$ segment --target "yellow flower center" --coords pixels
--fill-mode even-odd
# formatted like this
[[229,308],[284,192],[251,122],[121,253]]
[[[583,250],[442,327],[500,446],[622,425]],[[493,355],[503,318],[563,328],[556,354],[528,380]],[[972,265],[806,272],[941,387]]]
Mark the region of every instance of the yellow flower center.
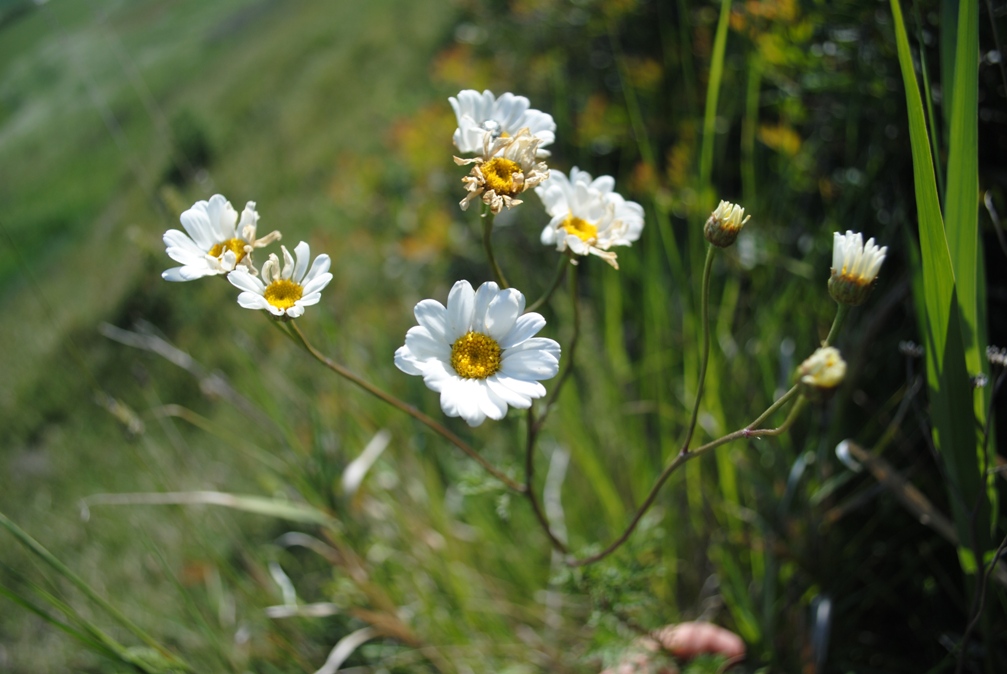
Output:
[[303,289],[301,285],[288,279],[277,279],[270,283],[266,288],[264,292],[264,298],[273,306],[285,310],[294,306],[297,300],[301,299],[303,293]]
[[219,257],[227,250],[233,251],[236,257],[236,262],[240,262],[245,255],[245,246],[248,245],[243,239],[233,238],[226,241],[216,244],[210,249],[209,254],[214,257]]
[[497,342],[489,336],[479,333],[470,331],[455,341],[451,348],[451,365],[459,376],[468,379],[484,379],[493,375],[501,369],[501,349]]
[[598,232],[597,227],[576,216],[570,215],[564,220],[561,226],[566,232],[575,236],[586,242],[590,241],[596,238]]
[[520,191],[519,186],[515,184],[513,176],[521,173],[521,167],[514,161],[501,157],[494,157],[480,166],[487,188],[500,195],[514,196]]

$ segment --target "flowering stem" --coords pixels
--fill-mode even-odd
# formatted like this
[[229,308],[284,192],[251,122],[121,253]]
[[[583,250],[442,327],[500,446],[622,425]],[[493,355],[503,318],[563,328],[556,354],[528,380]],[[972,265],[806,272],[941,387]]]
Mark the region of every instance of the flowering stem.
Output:
[[340,376],[350,381],[374,396],[416,419],[453,444],[482,466],[485,470],[512,490],[522,494],[526,488],[519,484],[496,468],[453,432],[443,425],[414,407],[385,392],[341,365],[333,361],[316,349],[308,340],[294,321],[290,321],[288,325],[291,331],[301,344],[315,359]]
[[492,246],[491,238],[494,225],[494,214],[490,211],[488,207],[484,207],[484,211],[482,216],[483,230],[483,242],[487,257],[496,279],[500,287],[505,289],[510,287],[495,257]]
[[845,319],[850,309],[849,305],[837,303],[837,312],[830,330],[822,346],[829,346],[835,339],[841,326]]
[[586,566],[601,560],[619,548],[629,537],[654,502],[660,490],[671,475],[686,462],[718,447],[738,439],[777,436],[788,430],[802,410],[806,401],[803,397],[800,397],[785,420],[779,427],[772,429],[753,429],[755,422],[746,427],[705,444],[690,452],[685,447],[665,469],[623,533],[612,543],[599,553],[580,559],[569,559],[565,562],[572,567]]
[[535,311],[549,301],[554,293],[561,283],[566,273],[569,263],[569,259],[568,255],[561,255],[556,270],[554,277],[547,291],[537,300],[534,303],[527,307],[526,311]]
[[701,364],[695,401],[685,439],[682,445],[681,452],[687,452],[693,436],[698,417],[698,411],[703,396],[705,379],[709,359],[710,345],[709,304],[709,291],[712,266],[716,248],[712,245],[708,246],[702,281],[701,300],[701,321],[703,334]]

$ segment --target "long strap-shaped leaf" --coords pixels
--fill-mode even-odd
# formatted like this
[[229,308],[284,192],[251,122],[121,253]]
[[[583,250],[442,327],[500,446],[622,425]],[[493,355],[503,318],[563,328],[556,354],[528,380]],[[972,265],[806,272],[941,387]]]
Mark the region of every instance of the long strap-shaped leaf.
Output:
[[978,517],[975,530],[971,525],[971,510],[980,503],[981,481],[977,449],[972,389],[965,360],[965,343],[962,336],[962,312],[960,308],[955,275],[939,203],[924,114],[904,23],[898,0],[890,0],[894,20],[899,60],[905,86],[914,176],[921,254],[926,334],[924,335],[934,443],[943,458],[948,479],[949,495],[960,542],[959,558],[966,573],[974,572],[976,565],[969,544],[973,539],[973,531],[988,531],[988,515]]

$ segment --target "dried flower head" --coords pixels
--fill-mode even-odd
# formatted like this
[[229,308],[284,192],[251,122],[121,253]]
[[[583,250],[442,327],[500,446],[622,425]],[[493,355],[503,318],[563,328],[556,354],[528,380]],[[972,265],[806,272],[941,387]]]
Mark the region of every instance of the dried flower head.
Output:
[[470,174],[462,179],[469,194],[460,202],[461,209],[465,211],[473,200],[480,199],[489,206],[492,213],[497,214],[505,207],[510,208],[523,202],[518,197],[521,193],[538,185],[549,178],[549,170],[545,163],[538,161],[536,153],[541,140],[530,134],[527,128],[522,128],[515,136],[501,137],[492,140],[488,134],[485,138],[482,156],[471,159],[453,158],[458,165],[473,165]]

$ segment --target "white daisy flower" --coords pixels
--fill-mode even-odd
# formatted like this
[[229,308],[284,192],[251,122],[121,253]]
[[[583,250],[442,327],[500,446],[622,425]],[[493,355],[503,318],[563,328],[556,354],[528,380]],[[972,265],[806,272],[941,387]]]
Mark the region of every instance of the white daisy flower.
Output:
[[875,240],[871,237],[865,245],[861,234],[847,231],[845,235],[834,233],[834,245],[831,275],[828,286],[831,295],[839,303],[855,306],[863,303],[867,298],[887,253],[887,247],[880,247],[875,244]]
[[617,270],[616,254],[608,249],[614,246],[627,246],[639,239],[644,225],[644,210],[638,203],[625,200],[622,196],[614,191],[614,179],[607,175],[592,180],[591,175],[574,167],[569,178],[559,171],[550,170],[550,180],[535,189],[552,219],[540,236],[544,245],[555,245],[558,251],[570,250],[577,255],[592,254],[603,258]]
[[474,90],[462,90],[457,97],[448,98],[458,120],[458,127],[454,133],[453,141],[461,153],[477,153],[483,149],[487,134],[491,143],[501,137],[512,136],[525,127],[540,141],[537,151],[539,157],[548,157],[551,153],[541,148],[554,142],[556,125],[551,115],[529,107],[529,99],[508,92],[496,99],[491,91],[487,90],[480,93]]
[[509,208],[523,203],[517,196],[526,190],[534,187],[549,178],[549,170],[545,163],[537,160],[536,152],[540,139],[532,135],[524,127],[513,136],[501,137],[491,141],[490,136],[486,134],[482,155],[471,159],[453,158],[458,165],[474,164],[470,174],[462,179],[469,194],[460,202],[461,210],[466,210],[472,201],[479,199],[489,206],[492,213],[497,214],[505,207]]
[[281,238],[280,232],[275,231],[262,238],[256,238],[256,230],[259,216],[252,201],[247,202],[239,222],[237,213],[226,198],[219,194],[214,196],[208,201],[199,201],[180,215],[180,221],[186,231],[168,230],[163,236],[167,254],[182,266],[169,269],[162,273],[162,278],[169,281],[189,281],[203,277],[229,273],[239,265],[244,265],[247,270],[254,270],[251,264],[251,254],[254,248],[262,247]]
[[733,244],[742,228],[747,223],[751,216],[745,216],[744,208],[739,205],[727,201],[721,200],[718,206],[711,214],[704,226],[704,236],[713,245],[724,248]]
[[328,271],[331,261],[327,254],[318,255],[309,269],[310,251],[309,245],[302,241],[295,247],[296,263],[285,246],[281,246],[284,262],[281,270],[278,257],[272,253],[261,269],[261,280],[240,267],[226,277],[233,285],[243,291],[236,299],[241,307],[257,310],[266,310],[276,316],[294,318],[301,316],[305,307],[319,303],[321,292],[333,278]]
[[534,337],[545,325],[544,317],[534,312],[522,315],[525,305],[524,295],[515,289],[501,290],[495,282],[484,283],[475,291],[465,280],[456,282],[449,294],[446,307],[434,300],[424,300],[415,305],[414,314],[419,324],[407,332],[405,344],[395,352],[395,365],[406,374],[423,376],[425,384],[432,390],[440,393],[441,408],[447,416],[463,418],[472,428],[479,425],[487,418],[498,420],[504,417],[509,406],[521,409],[529,408],[533,400],[546,395],[545,387],[539,382],[557,375],[561,346],[552,339]]

